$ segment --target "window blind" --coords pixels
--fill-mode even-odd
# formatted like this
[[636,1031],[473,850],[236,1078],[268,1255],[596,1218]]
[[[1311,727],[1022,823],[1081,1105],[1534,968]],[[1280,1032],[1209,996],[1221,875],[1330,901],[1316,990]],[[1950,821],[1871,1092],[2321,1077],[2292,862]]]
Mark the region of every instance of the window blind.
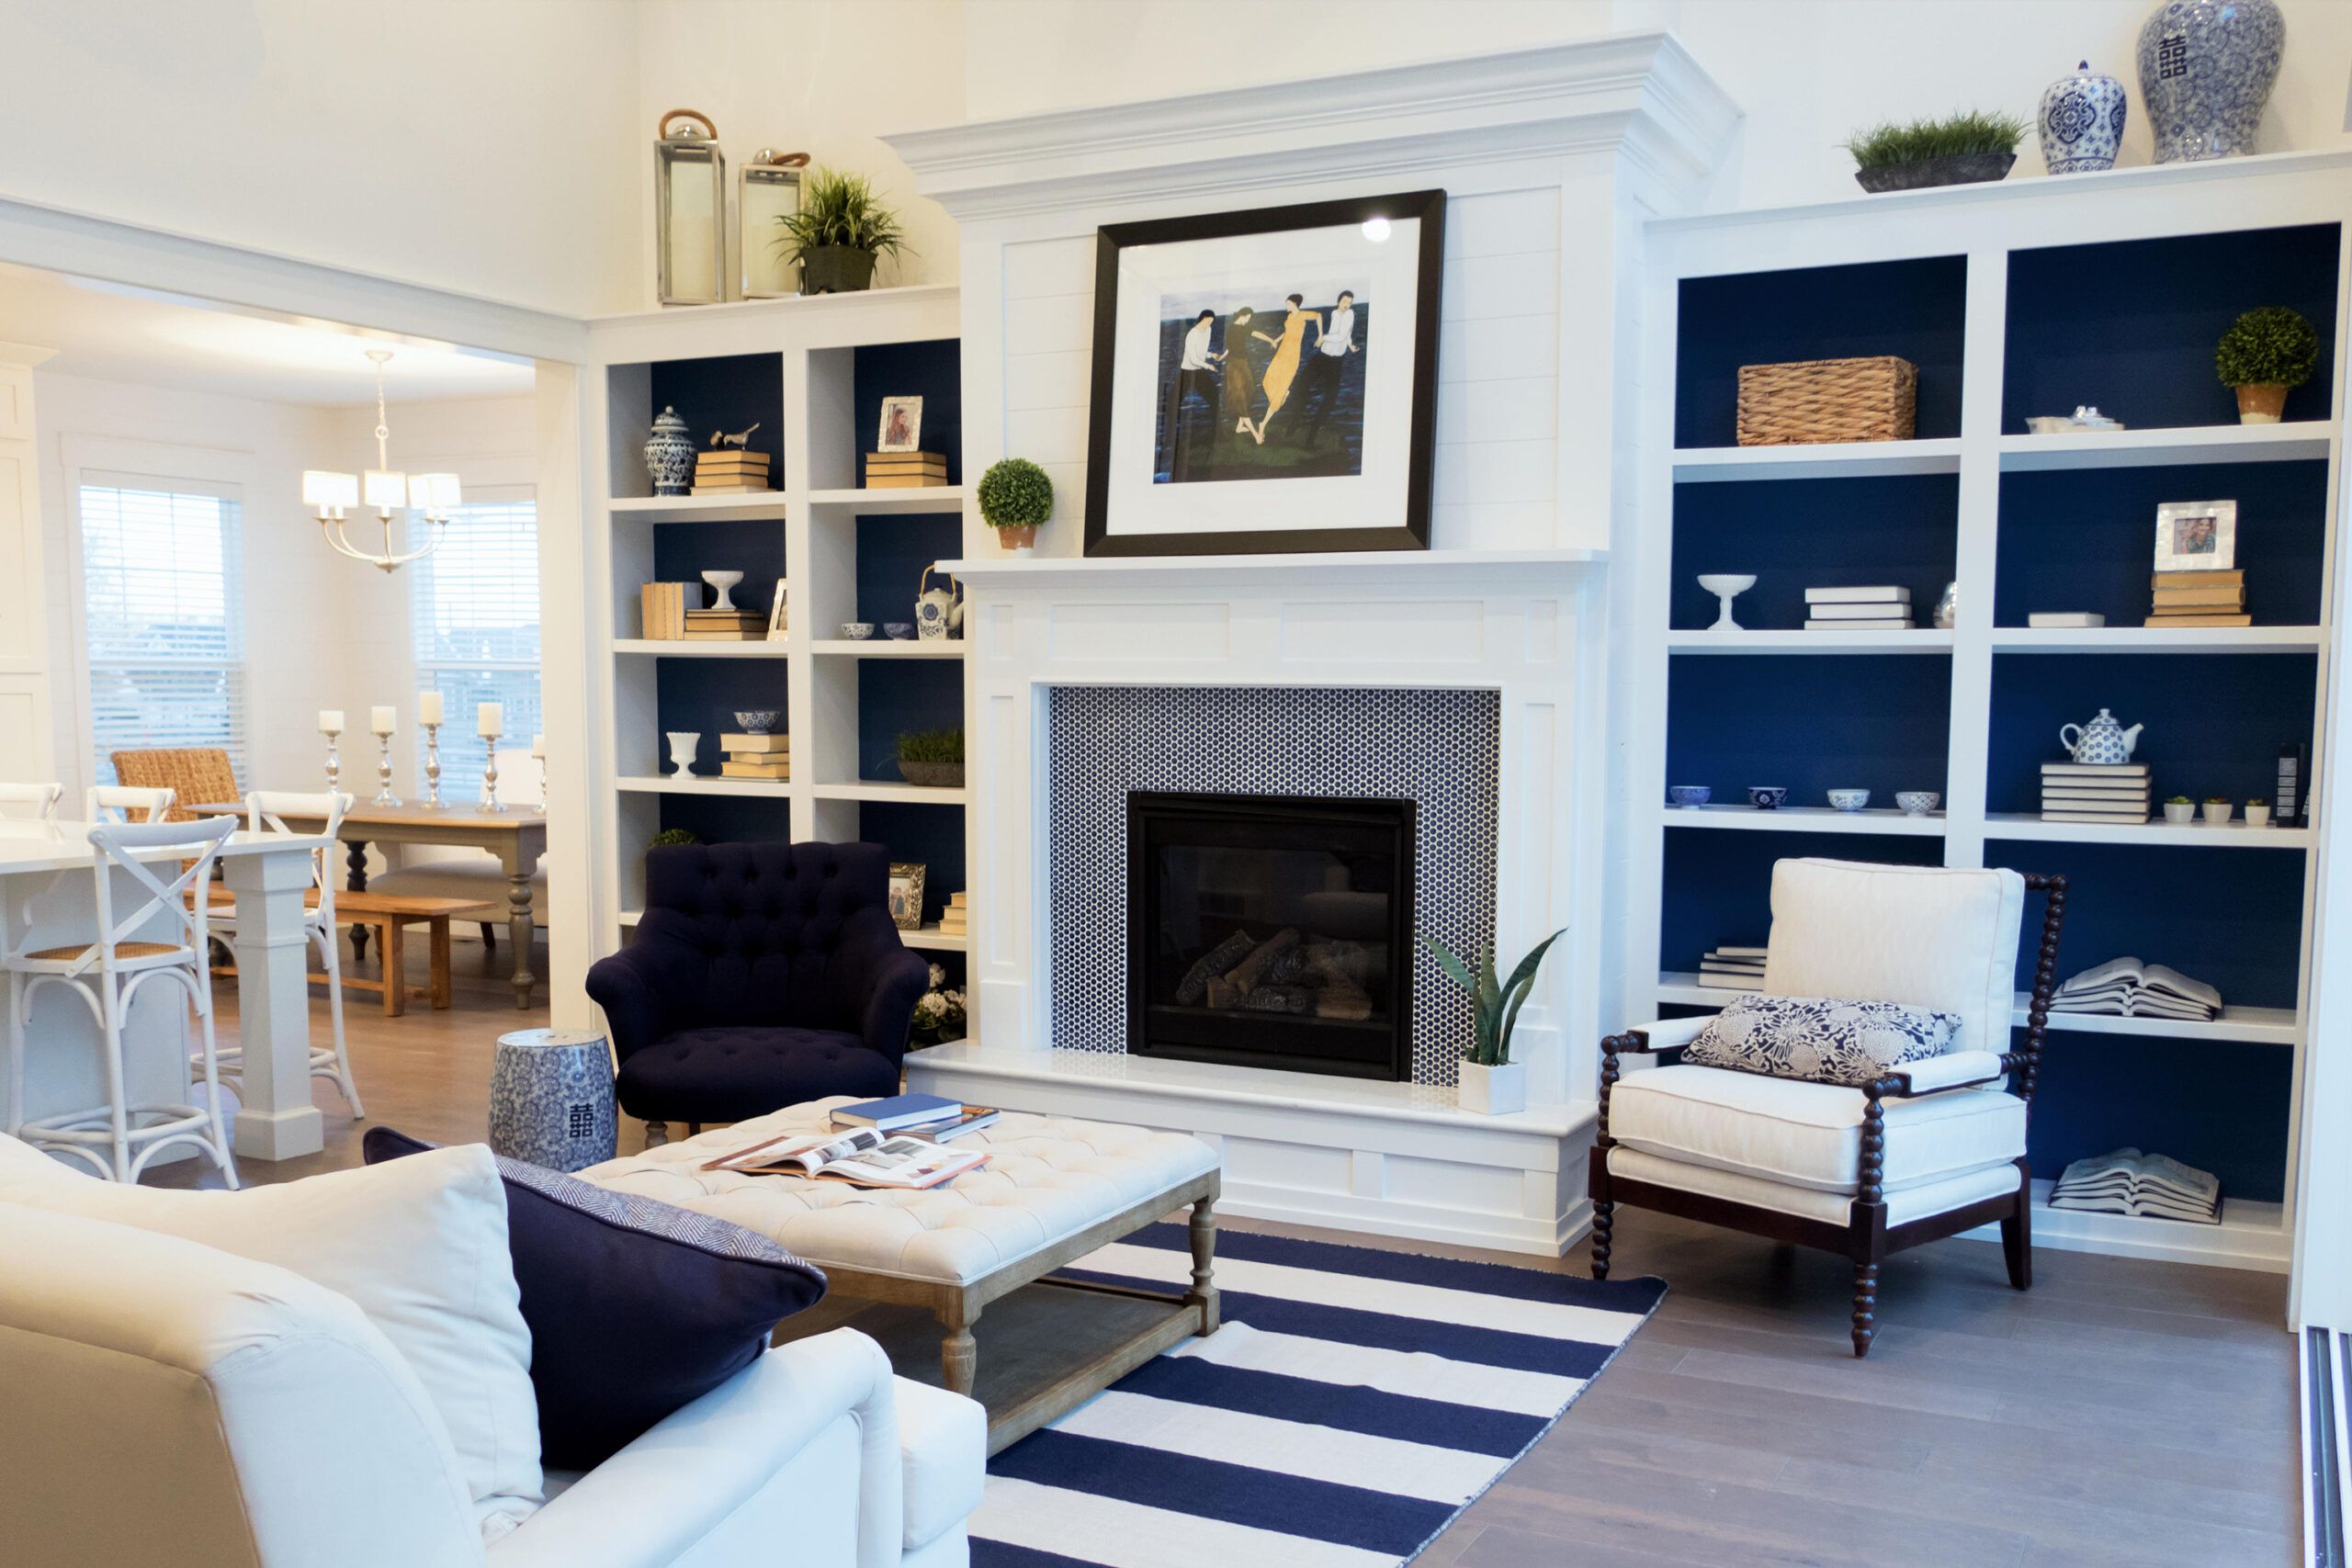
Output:
[[[503,704],[505,747],[526,747],[542,728],[539,686],[539,595],[535,501],[526,498],[474,502],[454,509],[440,547],[410,567],[413,649],[420,688],[444,694],[447,722],[441,733],[442,784],[445,799],[477,800],[486,755],[476,724],[477,705],[487,701]],[[424,788],[420,746],[416,788]]]
[[85,624],[95,780],[105,785],[117,782],[110,756],[117,750],[202,747],[222,748],[240,778],[245,775],[246,730],[238,502],[233,492],[192,481],[125,479],[78,486]]

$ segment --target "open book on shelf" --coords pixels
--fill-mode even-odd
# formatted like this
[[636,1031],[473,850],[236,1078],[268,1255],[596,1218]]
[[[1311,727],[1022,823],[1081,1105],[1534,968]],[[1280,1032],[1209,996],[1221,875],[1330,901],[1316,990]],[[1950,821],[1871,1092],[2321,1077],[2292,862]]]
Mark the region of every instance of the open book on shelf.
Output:
[[775,1174],[842,1180],[864,1187],[910,1190],[926,1189],[944,1183],[987,1162],[991,1154],[986,1149],[953,1149],[921,1138],[888,1135],[868,1126],[838,1134],[799,1133],[785,1134],[706,1162],[700,1168],[750,1174]]
[[2207,1224],[2220,1223],[2220,1183],[2216,1177],[2165,1156],[2128,1147],[2070,1163],[2055,1185],[2048,1205],[2053,1208],[2160,1218]]
[[2219,1015],[2223,1004],[2218,989],[2164,965],[2149,964],[2127,955],[2074,976],[2060,986],[2051,1004],[2052,1011],[2132,1017],[2154,1017],[2209,1021]]

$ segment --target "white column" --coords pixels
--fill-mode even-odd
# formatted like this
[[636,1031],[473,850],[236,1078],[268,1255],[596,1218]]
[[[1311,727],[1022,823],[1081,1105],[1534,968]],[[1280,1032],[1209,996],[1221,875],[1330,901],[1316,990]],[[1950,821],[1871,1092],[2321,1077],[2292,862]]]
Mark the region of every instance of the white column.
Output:
[[322,1118],[311,1100],[308,940],[304,931],[304,896],[311,883],[309,840],[300,846],[223,857],[226,879],[235,896],[236,927],[233,943],[238,969],[239,1035],[243,1053],[242,1107],[235,1120],[233,1142],[237,1155],[276,1161],[318,1152],[322,1146]]

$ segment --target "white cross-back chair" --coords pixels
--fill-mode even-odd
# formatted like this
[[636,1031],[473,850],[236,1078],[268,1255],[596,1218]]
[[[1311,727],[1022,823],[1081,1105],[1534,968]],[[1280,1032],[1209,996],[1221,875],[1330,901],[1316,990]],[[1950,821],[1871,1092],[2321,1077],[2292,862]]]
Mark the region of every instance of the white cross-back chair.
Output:
[[98,823],[162,823],[175,803],[175,792],[170,787],[153,788],[103,784],[86,790],[85,819]]
[[59,783],[0,783],[0,818],[50,822],[55,820],[57,807],[64,788]]
[[[253,792],[245,797],[248,830],[291,832],[285,817],[323,818],[319,830],[328,843],[311,854],[311,875],[315,904],[304,911],[304,935],[323,966],[331,1021],[332,1047],[312,1047],[309,1055],[311,1076],[330,1079],[345,1099],[355,1118],[365,1118],[363,1104],[348,1062],[334,908],[334,880],[331,860],[344,817],[356,802],[352,795],[341,793]],[[243,1089],[243,1049],[236,1046],[220,1054],[220,1072]],[[215,923],[234,931],[234,913],[223,911]]]
[[[208,941],[209,904],[201,895],[220,849],[238,826],[234,817],[222,817],[179,823],[100,824],[88,831],[95,859],[96,933],[93,940],[0,954],[8,977],[9,1133],[29,1144],[76,1156],[113,1179],[131,1183],[162,1148],[193,1144],[216,1161],[232,1189],[238,1183],[220,1100]],[[104,1105],[28,1120],[24,1117],[24,1038],[33,999],[42,987],[62,986],[85,1004],[100,1030],[107,1098]],[[207,1103],[130,1102],[125,1086],[122,1032],[135,999],[148,981],[160,977],[185,990],[198,1018],[202,1048],[196,1057]],[[140,891],[128,912],[117,914],[117,879],[130,880]],[[141,852],[169,851],[167,859],[142,861]]]

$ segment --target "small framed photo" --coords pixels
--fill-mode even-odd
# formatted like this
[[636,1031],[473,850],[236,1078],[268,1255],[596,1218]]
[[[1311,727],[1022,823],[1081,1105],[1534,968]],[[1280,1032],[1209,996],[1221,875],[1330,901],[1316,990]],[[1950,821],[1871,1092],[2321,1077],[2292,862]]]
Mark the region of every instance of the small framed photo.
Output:
[[2231,500],[2161,503],[2158,509],[2154,561],[2156,571],[2226,570],[2233,569],[2237,502]]
[[899,453],[913,452],[919,449],[923,399],[919,396],[885,397],[882,402],[876,451],[883,453]]
[[775,583],[766,633],[767,640],[781,640],[786,637],[788,630],[787,598],[787,581],[780,577]]
[[927,867],[923,863],[891,863],[888,871],[888,904],[893,922],[902,931],[919,930],[922,922]]

